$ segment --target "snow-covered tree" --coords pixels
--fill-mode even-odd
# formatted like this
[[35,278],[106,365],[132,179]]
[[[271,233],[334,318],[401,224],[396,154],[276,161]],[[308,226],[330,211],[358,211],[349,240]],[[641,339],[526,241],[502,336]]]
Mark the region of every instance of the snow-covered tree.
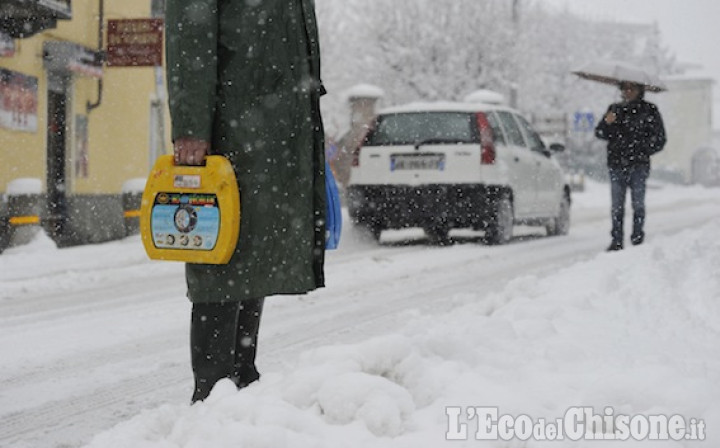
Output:
[[626,24],[593,22],[562,11],[548,10],[541,2],[526,0],[316,0],[322,41],[324,80],[330,93],[322,102],[327,129],[334,137],[342,134],[350,126],[349,112],[343,92],[357,84],[373,84],[383,89],[386,95],[381,102],[385,105],[432,100],[459,100],[476,89],[495,90],[516,101],[514,105],[531,117],[589,109],[600,115],[609,102],[617,100],[617,89],[578,79],[571,71],[597,59],[615,59],[633,62],[664,73],[672,72],[674,61],[663,46],[657,27],[651,24]]

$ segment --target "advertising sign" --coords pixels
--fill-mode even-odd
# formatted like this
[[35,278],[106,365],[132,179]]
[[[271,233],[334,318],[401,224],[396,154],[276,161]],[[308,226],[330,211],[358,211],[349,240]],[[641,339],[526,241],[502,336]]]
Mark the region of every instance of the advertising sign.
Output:
[[74,174],[76,178],[88,178],[88,161],[89,157],[88,144],[88,119],[87,115],[81,115],[77,114],[75,118],[75,131],[74,162]]
[[37,108],[38,98],[38,79],[35,77],[0,68],[0,127],[16,131],[33,132],[37,132],[38,122]]
[[15,54],[15,49],[14,40],[9,36],[5,34],[0,31],[0,57],[11,57]]

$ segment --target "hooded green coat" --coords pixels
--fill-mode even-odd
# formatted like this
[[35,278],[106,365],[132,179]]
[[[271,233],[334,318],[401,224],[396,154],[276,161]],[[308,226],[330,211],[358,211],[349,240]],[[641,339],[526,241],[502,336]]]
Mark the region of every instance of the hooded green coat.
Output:
[[278,294],[296,294],[308,292],[324,285],[325,198],[323,129],[319,109],[319,98],[324,92],[320,79],[320,58],[313,0],[168,0],[166,4],[167,78],[173,139],[190,136],[211,142],[211,153],[225,155],[234,166],[241,197],[241,220],[239,242],[228,265],[186,264],[188,296],[193,303],[247,300]]

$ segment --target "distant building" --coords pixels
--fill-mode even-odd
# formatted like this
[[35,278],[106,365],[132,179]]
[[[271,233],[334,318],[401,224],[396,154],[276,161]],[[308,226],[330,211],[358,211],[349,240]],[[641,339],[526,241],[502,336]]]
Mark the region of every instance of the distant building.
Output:
[[668,141],[665,149],[653,157],[653,169],[656,176],[685,183],[700,183],[701,179],[696,178],[699,172],[697,168],[697,160],[705,160],[712,155],[707,150],[713,147],[712,111],[713,80],[709,78],[701,78],[689,76],[672,76],[664,79],[668,87],[667,92],[653,96],[650,100],[658,105],[663,117],[667,133]]
[[376,106],[378,102],[384,95],[383,90],[375,86],[364,84],[360,84],[353,87],[346,92],[346,96],[350,106],[350,127],[348,132],[338,140],[339,152],[337,157],[333,164],[333,169],[339,183],[344,187],[349,181],[350,173],[353,157],[355,152],[360,146],[376,114]]
[[[30,223],[41,224],[58,244],[67,245],[105,241],[125,236],[128,215],[123,208],[123,187],[131,179],[146,177],[156,156],[169,150],[169,116],[164,101],[164,83],[162,67],[162,23],[159,19],[163,2],[159,0],[135,1],[116,0],[86,1],[55,0],[51,1],[0,0],[0,199],[0,220],[12,225]],[[108,65],[113,43],[117,47],[134,40],[145,44],[152,43],[153,55],[160,59],[151,66]],[[27,184],[26,180],[36,180],[40,190],[12,192],[11,185]],[[33,207],[21,210],[16,208],[31,203]],[[24,198],[13,202],[13,197],[18,194]],[[153,22],[151,31],[142,27]],[[111,24],[124,24],[112,29]]]
[[695,151],[692,161],[692,178],[694,183],[710,187],[720,186],[720,150],[716,147],[704,147]]

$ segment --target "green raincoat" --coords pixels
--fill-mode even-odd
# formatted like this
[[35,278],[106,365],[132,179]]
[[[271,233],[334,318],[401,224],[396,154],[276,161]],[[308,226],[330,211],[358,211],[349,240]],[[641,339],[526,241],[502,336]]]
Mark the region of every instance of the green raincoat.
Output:
[[190,136],[211,142],[211,153],[225,155],[234,166],[241,197],[241,223],[239,240],[234,254],[227,265],[187,264],[186,271],[189,298],[193,303],[247,300],[275,294],[295,294],[308,292],[324,285],[325,198],[323,129],[319,109],[319,98],[324,92],[320,79],[320,58],[313,0],[168,0],[166,8],[167,76],[173,139]]

